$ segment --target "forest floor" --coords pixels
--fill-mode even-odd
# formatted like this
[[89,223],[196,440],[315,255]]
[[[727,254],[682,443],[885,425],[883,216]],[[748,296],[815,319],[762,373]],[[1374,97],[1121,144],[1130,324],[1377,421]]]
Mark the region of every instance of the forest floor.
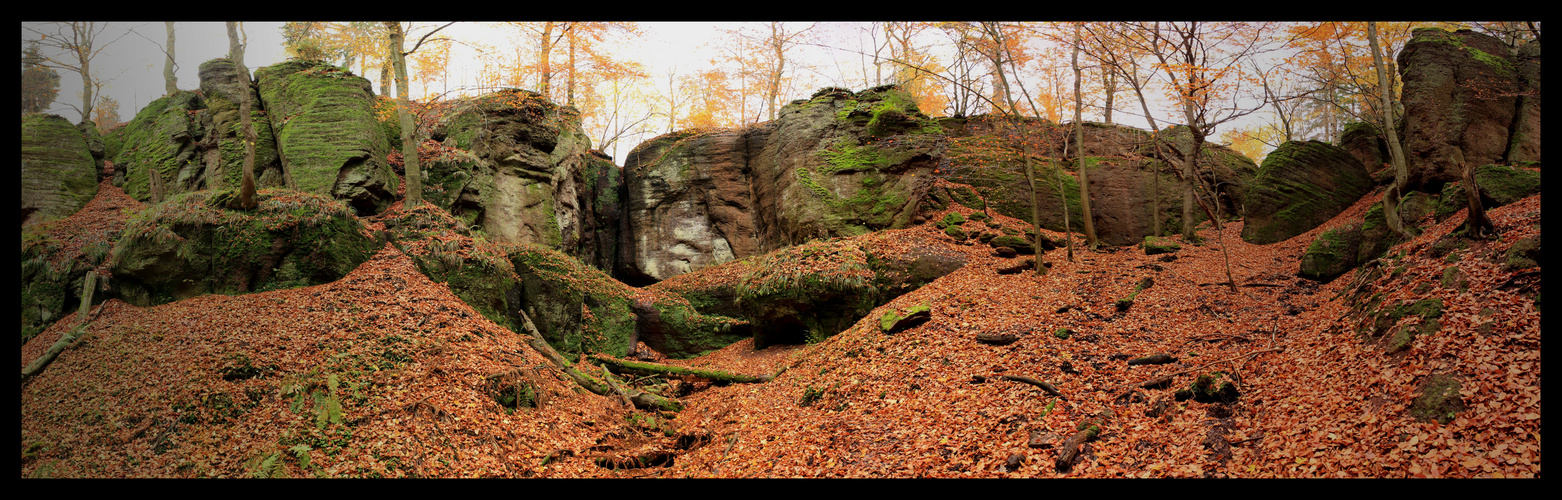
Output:
[[[81,339],[22,389],[22,477],[717,477],[721,478],[924,477],[1538,477],[1540,470],[1540,352],[1539,273],[1503,268],[1503,255],[1516,240],[1539,234],[1539,195],[1488,212],[1502,236],[1434,257],[1428,249],[1465,219],[1462,212],[1391,250],[1376,275],[1360,269],[1322,285],[1295,277],[1300,257],[1320,231],[1359,219],[1376,197],[1370,196],[1314,231],[1271,246],[1242,243],[1240,222],[1199,231],[1204,242],[1154,257],[1134,247],[1102,250],[1049,251],[1047,275],[997,273],[1011,263],[984,245],[955,245],[969,256],[964,268],[889,302],[848,330],[817,344],[754,349],[750,339],[701,357],[664,363],[778,377],[766,383],[718,385],[692,380],[682,413],[658,414],[627,408],[616,399],[582,392],[516,334],[489,322],[389,246],[342,280],[317,286],[236,296],[205,296],[144,309],[108,300]],[[1360,291],[1377,291],[1382,305],[1441,298],[1441,328],[1394,352],[1361,331]],[[1462,406],[1447,423],[1416,420],[1408,410],[1437,374],[1453,374]],[[932,320],[889,336],[878,327],[884,311],[930,303]],[[1174,392],[1215,371],[1237,391],[1215,401],[1178,400]],[[494,403],[493,391],[518,379],[535,386],[537,407],[507,411]],[[71,314],[21,348],[26,365],[77,322]],[[1099,430],[1066,461],[1059,460],[1086,422]],[[1005,375],[1046,381],[1059,396]],[[949,239],[930,224],[902,230]],[[1008,334],[1013,342],[979,342],[977,335]],[[1171,362],[1144,365],[1128,361],[1159,354]],[[1120,308],[1144,277],[1154,281]],[[1448,284],[1450,272],[1469,282],[1465,288]],[[1237,289],[1227,286],[1227,262]]]

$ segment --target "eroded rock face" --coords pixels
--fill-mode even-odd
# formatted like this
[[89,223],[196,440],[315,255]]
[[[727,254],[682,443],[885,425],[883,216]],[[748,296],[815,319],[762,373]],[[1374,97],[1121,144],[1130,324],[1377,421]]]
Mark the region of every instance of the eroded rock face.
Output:
[[1371,177],[1359,160],[1341,148],[1318,141],[1291,141],[1282,144],[1268,155],[1246,194],[1246,221],[1242,235],[1244,241],[1257,244],[1275,243],[1308,231],[1338,214],[1373,189]]
[[[1086,122],[1082,150],[1091,185],[1093,223],[1099,240],[1112,245],[1135,245],[1145,236],[1154,235],[1155,199],[1159,201],[1163,233],[1180,229],[1182,200],[1181,185],[1175,173],[1180,164],[1161,159],[1162,155],[1175,158],[1192,147],[1186,127],[1172,127],[1162,131],[1159,151],[1150,132],[1122,126]],[[1019,125],[983,115],[979,117],[940,119],[951,140],[939,167],[939,178],[973,187],[996,212],[1027,221],[1032,219],[1030,193],[1019,148],[1010,138]],[[1036,192],[1041,227],[1057,231],[1065,230],[1064,214],[1067,210],[1069,230],[1083,231],[1079,183],[1072,151],[1075,140],[1071,125],[1032,119],[1024,123],[1025,133],[1037,147],[1030,154],[1040,157],[1032,163],[1037,175]],[[1198,163],[1199,174],[1222,195],[1220,209],[1223,218],[1239,212],[1248,185],[1258,167],[1249,159],[1226,148],[1207,143],[1202,146]],[[1194,209],[1196,219],[1207,218],[1201,209]],[[1071,145],[1066,152],[1061,137]]]
[[398,180],[386,157],[391,150],[385,131],[376,118],[376,100],[368,80],[322,62],[302,60],[292,60],[256,70],[255,74],[266,114],[277,141],[281,163],[292,175],[298,189],[346,200],[361,215],[371,215],[381,211],[396,200]]
[[180,194],[151,207],[144,217],[131,221],[110,252],[106,264],[113,275],[115,295],[132,304],[144,307],[211,293],[235,294],[319,284],[341,278],[372,256],[379,247],[358,218],[350,217],[349,210],[325,196],[269,189],[257,194],[258,206],[252,211],[227,210],[238,190],[234,189]]
[[625,158],[626,222],[619,276],[632,283],[646,284],[680,274],[813,239],[864,234],[870,231],[909,226],[916,204],[931,186],[931,174],[944,141],[940,130],[916,109],[913,99],[891,86],[855,92],[831,88],[785,106],[775,121],[740,130],[669,134],[640,145]]
[[57,115],[31,114],[21,116],[21,162],[20,195],[23,227],[70,216],[93,199],[97,191],[97,169],[87,141],[80,130],[66,119]]
[[154,181],[151,176],[156,175],[164,199],[174,194],[200,190],[204,185],[205,168],[201,165],[202,153],[199,144],[207,134],[199,115],[206,107],[205,99],[195,92],[180,91],[155,100],[141,110],[129,124],[118,131],[118,154],[113,157],[116,170],[123,171],[125,193],[140,201],[152,201]]
[[425,198],[484,232],[495,242],[536,244],[563,251],[599,269],[612,270],[618,254],[618,231],[623,195],[621,172],[607,157],[591,150],[589,139],[581,129],[579,113],[573,108],[556,105],[533,92],[510,89],[451,104],[429,138],[460,153],[426,163]]
[[244,153],[242,121],[239,115],[241,92],[249,93],[251,112],[250,122],[256,133],[254,168],[257,188],[281,187],[285,184],[272,127],[263,108],[259,93],[251,84],[249,74],[241,75],[237,67],[230,59],[222,58],[208,61],[199,66],[200,88],[205,98],[206,110],[198,115],[207,134],[201,140],[201,164],[205,170],[206,188],[218,188],[238,186],[241,182]]
[[652,282],[755,254],[761,246],[755,225],[752,196],[745,172],[749,155],[745,133],[738,131],[721,131],[702,134],[671,134],[643,144],[628,155],[625,168],[630,180],[626,203],[629,241],[623,242],[626,256],[625,276],[629,282]]
[[[1416,29],[1398,57],[1403,85],[1402,98],[1405,108],[1405,149],[1409,156],[1410,176],[1407,183],[1412,189],[1435,192],[1445,183],[1460,179],[1461,162],[1474,166],[1533,158],[1538,161],[1540,138],[1538,107],[1539,73],[1529,74],[1530,61],[1538,61],[1539,48],[1526,49],[1520,64],[1502,42],[1493,37],[1467,30],[1453,32],[1432,28]],[[1525,113],[1515,130],[1516,117],[1521,109],[1518,96],[1531,87],[1538,92],[1532,101],[1525,100]]]

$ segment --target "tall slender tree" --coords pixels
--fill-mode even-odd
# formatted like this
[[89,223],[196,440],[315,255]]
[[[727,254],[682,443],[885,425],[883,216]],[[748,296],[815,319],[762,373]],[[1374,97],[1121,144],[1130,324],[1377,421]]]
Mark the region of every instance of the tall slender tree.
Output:
[[167,94],[172,94],[178,91],[175,57],[175,37],[174,22],[169,21],[165,23],[166,36],[164,78],[165,76],[165,90]]
[[81,123],[90,123],[95,91],[107,82],[99,81],[93,76],[91,65],[93,59],[114,42],[130,33],[129,31],[106,43],[100,42],[99,37],[106,31],[108,23],[86,22],[57,22],[55,23],[22,23],[23,30],[39,36],[38,42],[43,46],[58,50],[63,55],[55,56],[44,56],[43,64],[52,68],[70,70],[79,74],[82,81],[82,90]]
[[[1381,112],[1381,126],[1386,136],[1395,173],[1394,181],[1384,192],[1384,212],[1387,223],[1391,230],[1406,240],[1410,239],[1414,236],[1408,231],[1398,211],[1399,200],[1408,176],[1408,167],[1402,152],[1394,121],[1393,112]],[[1394,110],[1391,97],[1393,86],[1388,74],[1379,48],[1377,22],[1368,22],[1368,35],[1381,98],[1381,110]]]
[[1099,244],[1094,227],[1089,192],[1089,183],[1086,165],[1083,154],[1083,129],[1082,110],[1084,106],[1081,89],[1082,77],[1079,62],[1079,56],[1081,49],[1080,29],[1082,25],[1075,23],[1074,28],[1073,53],[1071,63],[1074,74],[1074,99],[1075,109],[1074,120],[1076,167],[1078,172],[1080,188],[1080,201],[1082,213],[1081,218],[1087,244],[1091,249],[1095,249]]
[[407,184],[404,205],[404,209],[413,209],[422,203],[422,175],[416,141],[416,120],[414,120],[410,96],[410,88],[406,60],[406,56],[414,53],[435,34],[455,23],[448,23],[438,27],[425,34],[409,49],[403,50],[406,33],[400,22],[386,20],[387,41],[386,54],[393,67],[397,95],[399,124],[401,129],[402,149],[405,176]]
[[403,207],[408,210],[416,208],[422,202],[422,177],[419,162],[411,104],[404,49],[405,32],[400,22],[388,21],[384,23],[388,33],[388,43],[386,52],[393,68],[397,97],[397,106],[402,146],[402,155],[407,186]]
[[243,62],[245,45],[239,38],[237,22],[227,22],[226,25],[230,48],[230,57],[235,65],[235,70],[243,83],[240,93],[240,107],[239,111],[244,142],[244,154],[239,202],[242,209],[249,210],[256,208],[256,180],[254,172],[255,147],[256,135],[251,119],[251,104],[248,72]]

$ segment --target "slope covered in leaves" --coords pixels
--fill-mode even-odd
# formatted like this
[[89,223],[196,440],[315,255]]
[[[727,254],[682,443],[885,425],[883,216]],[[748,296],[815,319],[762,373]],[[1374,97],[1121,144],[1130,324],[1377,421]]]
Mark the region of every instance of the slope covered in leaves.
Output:
[[[960,243],[930,224],[900,231],[948,242],[968,255],[965,267],[879,307],[848,330],[816,344],[755,349],[747,340],[697,358],[664,363],[754,375],[781,374],[767,383],[718,385],[696,379],[662,379],[687,407],[677,415],[634,410],[612,397],[584,393],[515,334],[486,320],[390,246],[342,280],[324,285],[232,297],[206,296],[142,310],[110,300],[79,342],[21,390],[23,477],[477,476],[538,477],[1528,477],[1539,473],[1539,273],[1503,268],[1503,254],[1519,239],[1539,233],[1539,196],[1490,211],[1503,237],[1456,250],[1457,262],[1429,250],[1464,218],[1459,214],[1390,251],[1382,273],[1352,272],[1324,286],[1294,278],[1301,253],[1318,233],[1362,217],[1375,194],[1310,233],[1265,247],[1240,241],[1241,222],[1199,232],[1205,243],[1150,257],[1138,248],[1046,253],[1050,273],[998,273],[1024,258],[1004,258],[971,239]],[[1442,329],[1393,352],[1363,336],[1351,299],[1369,281],[1383,303],[1440,298]],[[1457,373],[1464,408],[1447,424],[1415,421],[1408,412],[1431,374]],[[1173,394],[1202,374],[1218,372],[1241,394],[1233,401],[1178,400]],[[882,332],[880,315],[922,304],[931,305],[932,320],[892,335]],[[632,292],[660,294],[740,279],[745,273],[726,271]],[[1101,431],[1061,468],[1056,458],[1082,421],[1095,418]],[[24,365],[76,323],[72,314],[22,347]],[[1451,264],[1467,279],[1464,287],[1443,285]],[[1046,381],[1063,396],[1055,396],[1019,377]],[[500,406],[507,387],[510,395],[533,405]],[[1239,287],[1225,287],[1227,260]],[[1160,353],[1168,363],[1136,362]],[[405,243],[416,254],[430,243]],[[968,216],[965,230],[984,230]]]

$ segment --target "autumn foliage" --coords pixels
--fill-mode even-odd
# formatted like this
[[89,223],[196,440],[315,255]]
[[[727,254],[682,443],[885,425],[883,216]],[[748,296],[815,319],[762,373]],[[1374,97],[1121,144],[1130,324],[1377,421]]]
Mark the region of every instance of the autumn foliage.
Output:
[[[486,320],[391,245],[339,282],[239,296],[211,295],[144,309],[109,299],[77,344],[22,388],[22,477],[1528,477],[1539,474],[1539,276],[1503,266],[1502,257],[1517,240],[1538,234],[1538,195],[1489,212],[1502,237],[1439,255],[1432,249],[1464,219],[1457,214],[1391,251],[1378,274],[1359,269],[1323,286],[1294,277],[1298,258],[1316,233],[1362,216],[1372,195],[1314,232],[1266,247],[1226,240],[1240,271],[1238,293],[1228,292],[1219,248],[1187,244],[1175,254],[1149,256],[1134,247],[1085,252],[1075,263],[1053,258],[1049,275],[995,273],[1011,261],[981,244],[962,244],[930,224],[903,230],[966,252],[967,266],[880,307],[843,332],[817,343],[755,349],[747,340],[697,358],[662,363],[774,378],[764,383],[717,385],[695,378],[653,381],[618,375],[621,384],[660,384],[687,407],[677,414],[636,410],[615,398],[582,392],[514,332]],[[1360,332],[1364,316],[1352,300],[1377,291],[1380,305],[1439,298],[1442,329],[1394,352]],[[1416,420],[1411,411],[1434,374],[1457,378],[1461,406],[1446,422]],[[880,316],[924,304],[933,310],[930,321],[890,335],[880,329]],[[1175,393],[1202,378],[1230,385],[1232,399],[1181,399]],[[24,365],[76,323],[70,314],[21,348]],[[1071,438],[1080,444],[1064,466],[1054,463]],[[979,233],[982,218],[961,217],[967,230]],[[1128,363],[1162,353],[1168,363]],[[1007,344],[976,341],[993,335],[1015,339]],[[1116,299],[1132,296],[1132,308],[1115,308]],[[608,373],[588,363],[576,366],[586,373]]]

